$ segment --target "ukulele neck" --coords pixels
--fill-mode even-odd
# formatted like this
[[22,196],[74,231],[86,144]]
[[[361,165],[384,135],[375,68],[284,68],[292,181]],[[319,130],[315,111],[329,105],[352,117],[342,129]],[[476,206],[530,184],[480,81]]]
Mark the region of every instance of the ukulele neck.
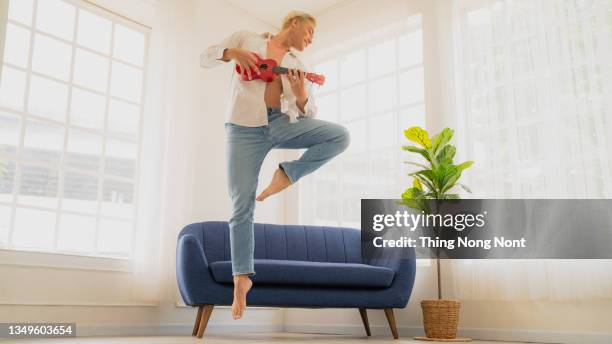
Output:
[[[288,74],[289,70],[288,68],[284,67],[282,67],[276,66],[272,68],[272,71],[277,74]],[[307,76],[313,73],[307,73],[304,74]]]
[[273,67],[272,71],[277,74],[288,74],[289,69],[285,67],[282,67],[277,66]]

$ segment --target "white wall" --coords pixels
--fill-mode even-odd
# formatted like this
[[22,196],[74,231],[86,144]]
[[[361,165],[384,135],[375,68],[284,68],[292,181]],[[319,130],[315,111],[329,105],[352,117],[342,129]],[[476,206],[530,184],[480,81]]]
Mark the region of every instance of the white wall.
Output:
[[[4,54],[5,37],[6,31],[6,24],[8,12],[8,0],[1,0],[0,3],[0,64],[2,63]],[[2,72],[0,68],[0,80],[2,76]]]

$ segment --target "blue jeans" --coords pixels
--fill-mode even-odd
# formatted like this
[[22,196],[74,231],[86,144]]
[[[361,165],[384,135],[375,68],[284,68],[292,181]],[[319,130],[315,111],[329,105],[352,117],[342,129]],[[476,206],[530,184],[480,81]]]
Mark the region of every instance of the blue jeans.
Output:
[[292,149],[308,148],[298,160],[282,162],[279,166],[294,184],[302,177],[314,171],[347,148],[350,140],[348,131],[342,125],[308,117],[298,117],[298,123],[289,123],[289,118],[278,109],[268,108],[268,125],[256,127],[247,127],[225,122],[227,138],[227,166],[229,194],[233,204],[233,212],[229,224],[232,267],[233,275],[246,274],[254,275],[254,210],[258,177],[262,163],[268,152],[273,148]]

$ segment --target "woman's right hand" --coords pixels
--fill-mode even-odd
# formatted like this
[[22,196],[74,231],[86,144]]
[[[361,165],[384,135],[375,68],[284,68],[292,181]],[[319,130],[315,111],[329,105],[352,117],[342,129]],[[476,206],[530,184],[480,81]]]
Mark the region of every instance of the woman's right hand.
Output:
[[251,70],[252,70],[259,75],[260,71],[256,63],[257,61],[257,56],[252,52],[248,50],[239,48],[229,48],[224,51],[224,57],[234,60],[241,70],[243,75],[247,76],[249,81],[251,78]]

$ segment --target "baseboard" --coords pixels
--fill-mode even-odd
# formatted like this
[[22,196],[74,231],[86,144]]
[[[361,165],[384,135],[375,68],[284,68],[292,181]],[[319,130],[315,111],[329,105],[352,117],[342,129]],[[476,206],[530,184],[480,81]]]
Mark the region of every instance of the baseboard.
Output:
[[[77,325],[77,336],[81,337],[98,336],[190,336],[193,328],[193,324],[157,324],[135,325]],[[213,334],[218,335],[236,333],[276,332],[283,332],[283,328],[282,324],[275,325],[255,324],[215,324],[209,323],[206,329],[206,334]]]
[[[511,341],[538,343],[588,344],[607,344],[612,343],[612,333],[590,333],[519,330],[494,329],[480,328],[459,328],[459,336],[482,340]],[[284,326],[285,332],[340,334],[360,336],[365,336],[365,330],[361,324],[351,325],[293,325],[289,324]],[[416,336],[425,336],[422,326],[400,326],[398,332],[400,337],[408,338]],[[373,326],[371,324],[370,329],[373,336],[392,336],[389,327],[380,325]]]

